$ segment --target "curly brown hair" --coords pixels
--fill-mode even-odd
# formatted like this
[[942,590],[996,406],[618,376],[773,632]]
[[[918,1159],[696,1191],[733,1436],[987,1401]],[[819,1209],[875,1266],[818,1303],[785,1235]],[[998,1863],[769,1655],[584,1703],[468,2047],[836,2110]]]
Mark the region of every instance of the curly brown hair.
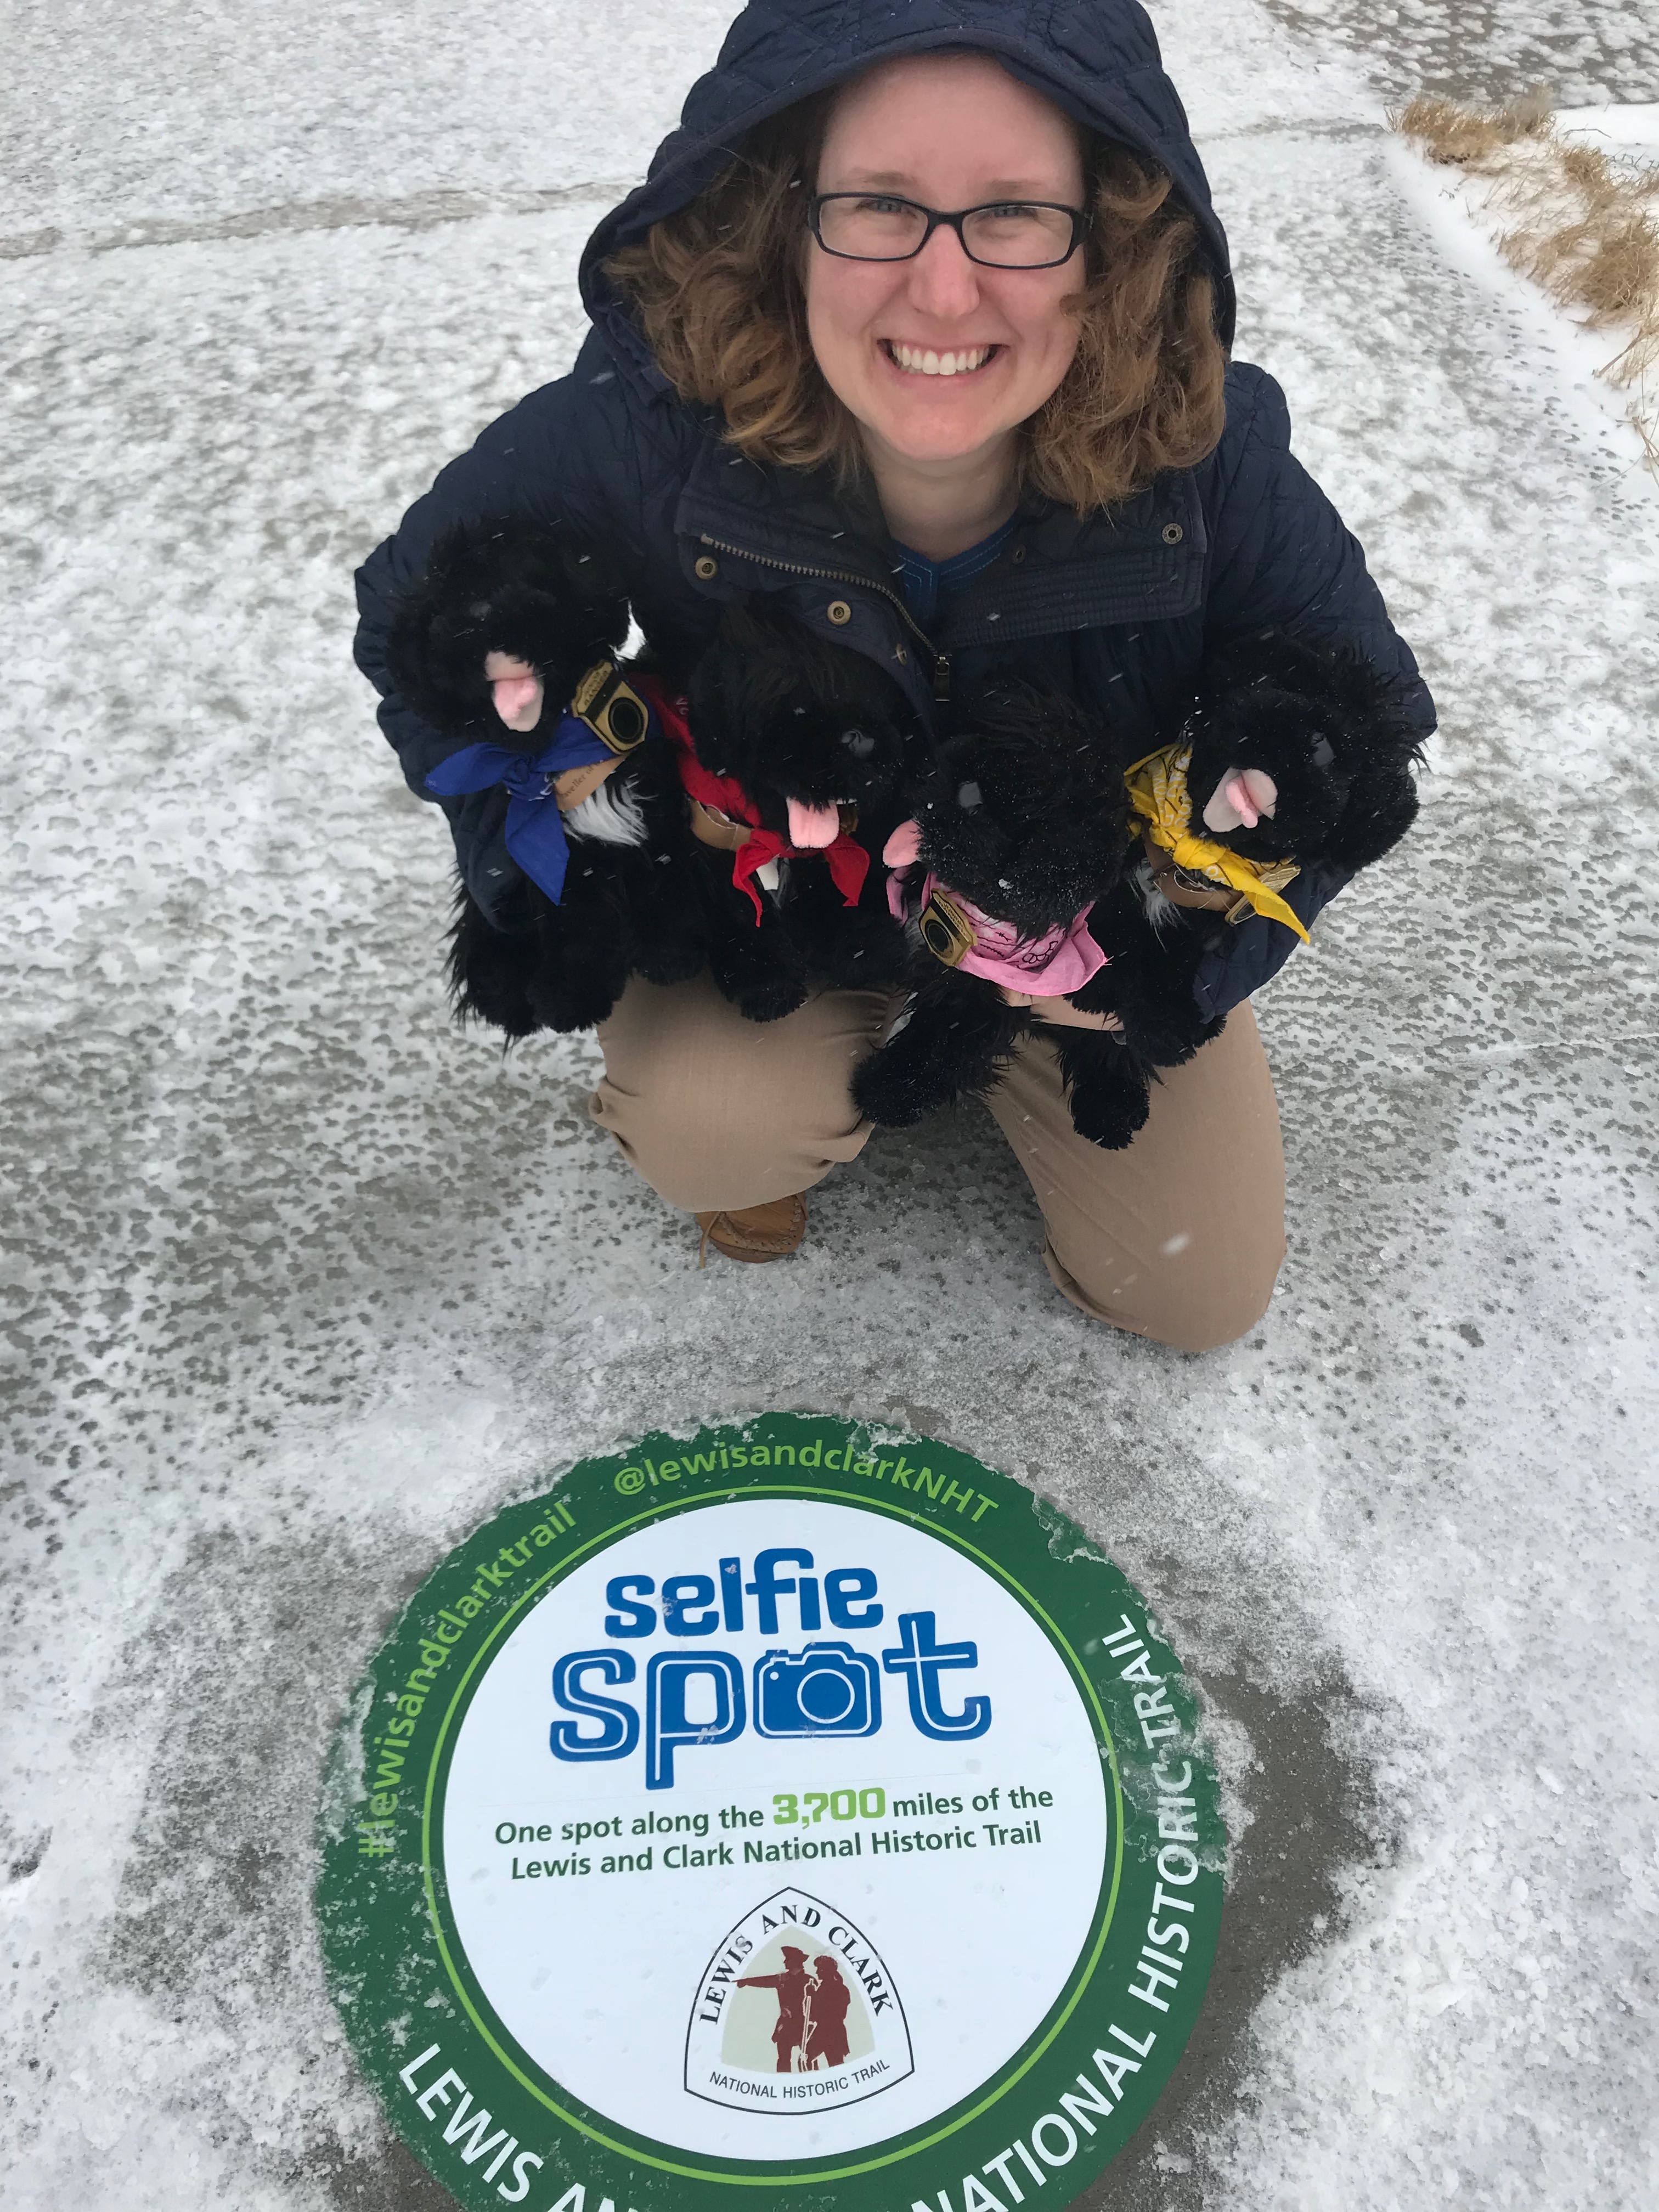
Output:
[[[800,268],[807,239],[806,204],[834,94],[793,106],[753,133],[746,147],[694,201],[605,260],[605,272],[633,304],[656,362],[682,398],[722,410],[727,441],[761,463],[805,470],[832,463],[846,480],[863,461],[857,423],[822,378],[810,343]],[[1091,222],[1085,242],[1085,284],[1063,303],[1082,325],[1074,360],[1058,389],[1023,428],[1022,480],[1084,514],[1132,496],[1163,470],[1192,466],[1214,449],[1223,430],[1225,353],[1214,325],[1214,280],[1202,253],[1198,225],[1158,164],[1119,143],[1083,133]]]

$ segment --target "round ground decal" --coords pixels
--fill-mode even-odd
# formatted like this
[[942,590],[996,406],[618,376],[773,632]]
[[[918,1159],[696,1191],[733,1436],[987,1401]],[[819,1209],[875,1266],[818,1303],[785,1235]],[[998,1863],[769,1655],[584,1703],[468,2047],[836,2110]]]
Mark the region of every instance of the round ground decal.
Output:
[[992,2212],[1071,2203],[1147,2116],[1195,2021],[1218,1932],[1224,1834],[1191,1693],[1134,1591],[1072,1523],[1016,1484],[943,1445],[842,1421],[774,1415],[586,1463],[475,1534],[416,1593],[356,1698],[329,1778],[318,1903],[333,1989],[356,2051],[404,2142],[462,2206],[548,2212]]

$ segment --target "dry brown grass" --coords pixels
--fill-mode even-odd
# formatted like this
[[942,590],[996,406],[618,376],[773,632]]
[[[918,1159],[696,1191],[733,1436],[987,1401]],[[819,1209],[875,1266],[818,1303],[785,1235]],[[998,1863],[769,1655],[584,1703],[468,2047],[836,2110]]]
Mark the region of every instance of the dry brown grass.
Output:
[[1659,397],[1648,382],[1659,362],[1659,167],[1563,138],[1558,134],[1547,96],[1534,91],[1502,109],[1476,111],[1439,98],[1420,96],[1389,118],[1393,126],[1419,144],[1429,160],[1492,180],[1486,205],[1504,221],[1497,240],[1507,260],[1578,317],[1586,329],[1624,332],[1627,342],[1598,372],[1609,384],[1632,393],[1629,412],[1650,466],[1659,474]]
[[1547,97],[1532,91],[1503,109],[1475,110],[1436,96],[1419,95],[1402,110],[1390,112],[1389,119],[1393,127],[1421,143],[1428,158],[1441,164],[1482,168],[1503,149],[1522,140],[1546,135],[1553,126]]

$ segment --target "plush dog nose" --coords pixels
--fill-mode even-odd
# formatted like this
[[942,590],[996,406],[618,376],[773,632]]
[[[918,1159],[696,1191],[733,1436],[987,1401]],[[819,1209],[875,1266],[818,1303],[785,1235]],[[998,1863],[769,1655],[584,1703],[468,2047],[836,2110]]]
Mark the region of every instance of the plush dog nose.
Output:
[[809,806],[792,799],[787,803],[790,842],[800,849],[818,849],[832,845],[840,833],[840,818],[837,808],[832,805]]

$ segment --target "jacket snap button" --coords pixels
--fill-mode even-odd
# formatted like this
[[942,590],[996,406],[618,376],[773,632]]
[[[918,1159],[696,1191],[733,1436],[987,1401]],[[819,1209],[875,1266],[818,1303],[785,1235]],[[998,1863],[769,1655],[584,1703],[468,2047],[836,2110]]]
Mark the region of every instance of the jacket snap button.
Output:
[[1172,522],[1165,525],[1161,534],[1164,544],[1173,546],[1182,542],[1184,535],[1182,526],[1177,523]]
[[694,573],[699,580],[707,580],[713,579],[718,573],[718,563],[714,557],[705,555],[696,558],[694,563]]
[[1023,545],[1014,548],[1010,556],[1012,564],[1018,565],[1024,562],[1026,557],[1026,548]]
[[907,648],[902,644],[895,647],[895,659],[902,665],[907,665],[908,657]]
[[847,602],[839,599],[830,603],[826,610],[830,621],[838,626],[846,625],[852,619],[852,609]]

